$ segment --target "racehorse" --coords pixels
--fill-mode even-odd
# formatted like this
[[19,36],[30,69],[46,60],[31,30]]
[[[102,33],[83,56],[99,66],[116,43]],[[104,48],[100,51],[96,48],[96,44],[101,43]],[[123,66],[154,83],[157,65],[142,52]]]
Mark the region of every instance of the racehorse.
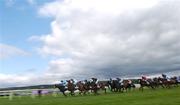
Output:
[[122,87],[121,82],[120,84],[118,80],[111,80],[109,81],[108,82],[109,87],[112,92],[122,92],[122,91],[123,85]]
[[64,86],[59,84],[55,84],[54,87],[59,89],[60,91],[61,92],[62,92],[64,96],[68,96],[65,94],[65,91],[67,91],[67,88]]
[[76,83],[78,84],[76,84],[78,88],[79,92],[80,90],[79,94],[80,94],[84,93],[85,95],[85,93],[84,84],[80,81],[78,82]]
[[154,79],[153,77],[153,81],[156,88],[158,88],[160,85],[163,89],[164,87],[164,86],[161,80],[160,82],[159,80],[156,76]]
[[131,88],[135,89],[135,85],[131,82],[130,81],[132,80],[123,80],[123,91],[125,88],[126,93],[128,91],[126,90],[131,90]]
[[91,91],[93,91],[96,96],[98,93],[99,88],[98,87],[97,82],[96,84],[97,79],[96,78],[92,78],[93,81],[89,82],[90,83],[90,87]]
[[108,87],[108,84],[103,82],[99,82],[101,83],[98,83],[98,88],[102,90],[104,90],[104,91],[106,95],[106,90],[107,92],[106,87],[107,85]]
[[65,94],[65,91],[68,91],[66,90],[70,91],[70,95],[73,96],[75,95],[74,90],[75,92],[75,85],[73,83],[72,84],[70,80],[67,80],[67,87],[59,84],[56,84],[54,85],[56,89],[57,87],[60,91],[61,92],[62,92],[64,96],[68,96]]
[[178,86],[178,84],[177,80],[173,78],[172,80],[172,78],[169,80],[168,80],[164,78],[160,78],[159,76],[158,80],[162,82],[163,85],[167,88],[171,88],[171,85],[175,85]]
[[78,82],[76,83],[78,84],[76,84],[78,88],[79,92],[80,90],[79,94],[83,94],[82,93],[85,95],[88,91],[89,93],[90,87],[88,83],[84,83],[80,81]]
[[142,90],[143,92],[143,87],[145,87],[145,86],[149,88],[150,87],[153,89],[155,89],[152,82],[149,80],[145,81],[141,79],[139,79],[139,82],[140,86],[139,90]]
[[179,82],[178,84],[178,80],[176,76],[175,76],[171,78],[171,81],[174,81],[174,85],[177,86],[178,86]]
[[75,92],[75,87],[76,87],[73,83],[72,84],[70,80],[67,80],[67,90],[70,91],[71,96],[75,95],[74,90]]

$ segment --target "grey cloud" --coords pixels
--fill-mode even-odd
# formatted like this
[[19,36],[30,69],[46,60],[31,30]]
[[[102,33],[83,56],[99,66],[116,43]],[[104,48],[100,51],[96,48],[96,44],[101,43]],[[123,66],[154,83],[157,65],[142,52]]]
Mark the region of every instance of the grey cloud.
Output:
[[[156,5],[151,8],[147,8],[142,10],[138,9],[137,10],[125,11],[118,15],[100,13],[94,10],[85,12],[78,9],[68,11],[69,14],[64,16],[58,15],[53,15],[55,19],[53,22],[54,26],[52,24],[52,31],[53,31],[50,35],[44,36],[46,40],[41,41],[45,44],[42,47],[42,51],[43,53],[43,48],[47,48],[45,53],[58,57],[56,61],[61,60],[61,57],[65,54],[69,55],[67,58],[72,60],[72,62],[67,62],[62,65],[66,68],[62,68],[61,64],[49,65],[48,73],[51,74],[56,73],[63,74],[68,74],[68,76],[83,77],[91,76],[108,77],[108,75],[114,76],[133,75],[155,73],[171,71],[180,69],[180,50],[177,48],[180,48],[180,36],[179,32],[180,24],[180,2],[176,0],[174,1],[161,1]],[[56,54],[56,52],[57,52],[62,54]]]

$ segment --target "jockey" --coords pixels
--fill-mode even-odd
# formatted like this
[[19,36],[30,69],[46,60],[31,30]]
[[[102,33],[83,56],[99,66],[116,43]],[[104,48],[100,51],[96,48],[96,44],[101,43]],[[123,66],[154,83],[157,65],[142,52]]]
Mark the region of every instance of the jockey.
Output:
[[61,86],[63,86],[63,80],[61,80],[59,84]]
[[120,78],[116,78],[117,81],[119,82],[121,79]]
[[163,79],[167,79],[165,80],[170,81],[170,79],[167,75],[163,74],[162,75]]
[[82,82],[85,84],[88,82],[86,79]]
[[147,80],[146,76],[142,75],[142,79],[143,81],[147,81]]
[[93,82],[93,78],[92,78],[89,80],[91,84]]
[[99,81],[96,77],[95,83],[98,84]]
[[116,78],[118,82],[122,85],[123,85],[123,79],[117,78]]
[[61,80],[60,85],[61,86],[66,86],[66,81]]
[[92,78],[91,77],[90,82],[92,82],[96,84],[98,83],[98,79],[96,78]]
[[128,83],[131,84],[132,84],[132,82],[129,78]]
[[163,74],[162,75],[162,76],[165,80],[167,77],[167,75]]
[[114,82],[113,81],[111,77],[110,79],[110,83]]
[[72,80],[74,85],[76,85],[78,81],[75,79]]
[[75,80],[74,79],[70,79],[70,82],[73,84],[75,84]]
[[121,80],[120,78],[116,78],[116,79],[119,83]]
[[150,83],[147,81],[147,77],[143,75],[142,76],[142,81],[144,81],[148,84]]

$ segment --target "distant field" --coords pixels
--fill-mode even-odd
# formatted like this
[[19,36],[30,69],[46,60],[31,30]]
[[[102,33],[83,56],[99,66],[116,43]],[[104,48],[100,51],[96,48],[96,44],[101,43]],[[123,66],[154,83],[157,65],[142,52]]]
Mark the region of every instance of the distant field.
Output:
[[142,92],[138,90],[133,91],[126,93],[109,93],[105,94],[103,93],[100,95],[95,96],[91,94],[92,95],[82,96],[77,96],[79,95],[72,97],[64,97],[61,95],[56,96],[58,97],[48,96],[44,96],[40,98],[37,97],[35,98],[34,99],[28,96],[24,97],[17,97],[13,98],[10,102],[8,98],[0,98],[0,105],[180,105],[180,87],[175,87],[177,88],[165,89],[157,89],[155,90],[147,89]]

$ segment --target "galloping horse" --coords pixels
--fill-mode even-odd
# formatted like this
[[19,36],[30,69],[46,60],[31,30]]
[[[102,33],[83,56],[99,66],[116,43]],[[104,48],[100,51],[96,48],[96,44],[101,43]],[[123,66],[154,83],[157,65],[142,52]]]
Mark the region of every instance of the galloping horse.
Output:
[[106,92],[106,86],[108,86],[108,84],[103,82],[99,83],[98,84],[99,89],[104,90],[105,94]]
[[135,85],[131,82],[133,81],[130,82],[130,80],[123,80],[123,90],[124,88],[127,93],[127,90],[131,90],[131,88],[135,89]]
[[90,87],[91,89],[94,93],[96,96],[98,93],[98,89],[99,89],[97,84],[96,83],[97,79],[96,78],[92,78],[93,81],[90,82]]
[[60,91],[61,92],[62,92],[64,96],[68,96],[65,94],[65,91],[67,91],[67,88],[64,86],[59,84],[55,84],[54,87],[59,89]]
[[89,85],[80,81],[79,82],[78,81],[76,85],[77,85],[79,92],[80,90],[79,94],[83,94],[82,93],[85,95],[90,89]]
[[162,78],[159,77],[158,80],[162,82],[162,83],[166,88],[170,88],[172,86],[170,85],[174,85],[178,86],[178,81],[177,83],[176,79],[171,79],[169,80]]
[[177,86],[178,86],[178,80],[176,76],[175,76],[171,78],[171,81],[174,81],[174,85]]
[[156,88],[158,88],[160,85],[163,89],[164,87],[164,86],[161,80],[160,82],[159,80],[156,76],[154,79],[153,77],[153,81],[154,83]]
[[70,80],[67,80],[67,84],[68,82],[67,86],[67,90],[69,90],[71,95],[71,96],[75,95],[74,90],[75,92],[75,85],[73,83],[72,84]]
[[155,89],[152,82],[150,81],[144,81],[141,79],[139,79],[139,82],[140,86],[141,87],[138,89],[143,91],[143,87],[147,86],[145,87],[152,87],[150,88]]
[[80,90],[79,94],[80,94],[84,93],[85,95],[85,93],[84,84],[80,81],[78,82],[76,83],[78,84],[76,84],[78,88],[79,92]]
[[56,89],[57,87],[60,91],[61,92],[62,92],[64,96],[68,96],[65,94],[65,91],[68,91],[66,90],[70,91],[70,95],[72,96],[76,94],[74,93],[75,89],[75,85],[73,83],[72,84],[70,80],[67,80],[67,84],[68,82],[67,87],[63,86],[64,85],[56,84],[54,85]]
[[108,84],[109,86],[111,91],[116,92],[122,92],[123,85],[122,87],[121,82],[120,84],[118,80],[110,80],[109,82],[108,80]]

